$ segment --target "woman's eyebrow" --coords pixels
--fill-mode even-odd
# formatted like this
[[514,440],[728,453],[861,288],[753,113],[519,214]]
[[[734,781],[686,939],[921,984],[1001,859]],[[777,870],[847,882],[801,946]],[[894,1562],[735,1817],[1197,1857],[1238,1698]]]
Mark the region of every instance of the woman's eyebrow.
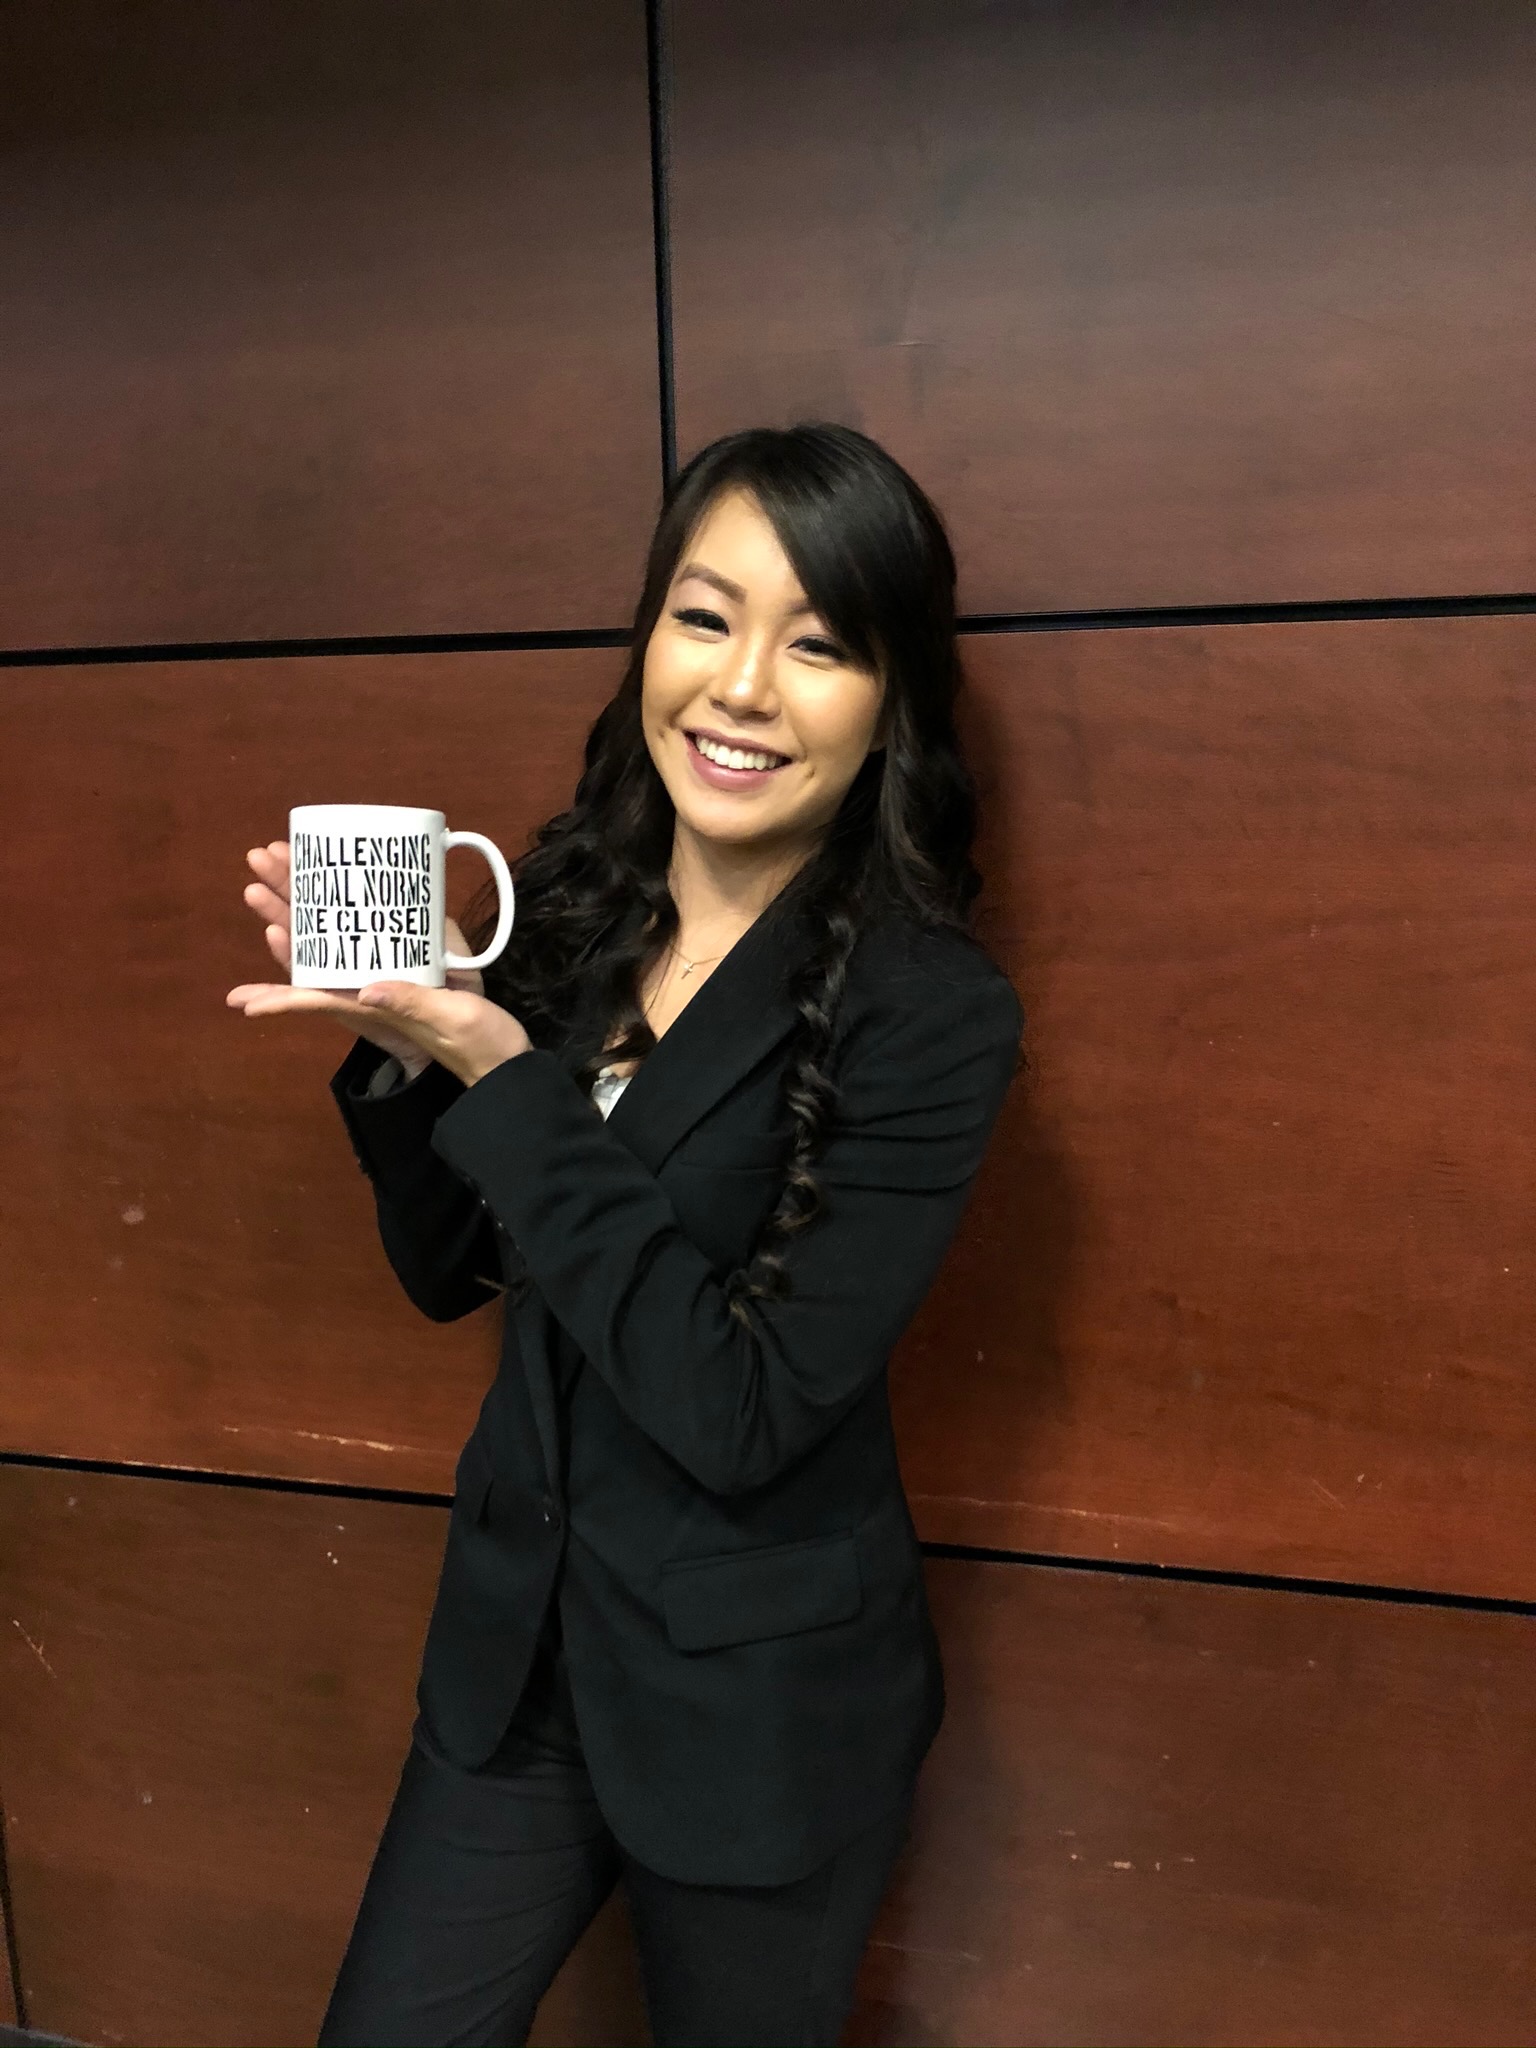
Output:
[[693,579],[703,581],[737,603],[745,603],[747,594],[745,589],[717,572],[700,563],[688,562],[680,573],[678,581]]
[[[691,579],[702,581],[737,603],[746,603],[747,593],[743,587],[701,563],[689,562],[680,570],[677,581],[681,582]],[[814,607],[806,600],[787,611],[786,617],[795,617],[814,613]]]

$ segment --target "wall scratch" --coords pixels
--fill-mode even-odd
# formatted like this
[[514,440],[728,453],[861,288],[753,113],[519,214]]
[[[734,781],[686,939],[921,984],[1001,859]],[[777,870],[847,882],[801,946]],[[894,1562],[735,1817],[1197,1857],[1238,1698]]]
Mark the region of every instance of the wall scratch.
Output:
[[1000,1508],[1022,1513],[1055,1515],[1098,1523],[1109,1523],[1169,1530],[1183,1530],[1189,1526],[1186,1519],[1168,1519],[1074,1507],[1065,1505],[1014,1500],[1002,1500],[952,1494],[913,1493],[908,1496],[911,1502],[986,1508]]
[[17,1619],[13,1618],[13,1625],[41,1664],[51,1677],[57,1678],[57,1673],[46,1658],[42,1646],[30,1636]]
[[961,1960],[971,1963],[980,1963],[982,1959],[979,1954],[965,1950],[926,1947],[882,1940],[872,1940],[867,1946],[903,1955],[938,1960]]
[[224,1433],[277,1435],[347,1447],[354,1447],[395,1454],[431,1455],[420,1447],[409,1445],[398,1445],[376,1440],[273,1426],[221,1424]]

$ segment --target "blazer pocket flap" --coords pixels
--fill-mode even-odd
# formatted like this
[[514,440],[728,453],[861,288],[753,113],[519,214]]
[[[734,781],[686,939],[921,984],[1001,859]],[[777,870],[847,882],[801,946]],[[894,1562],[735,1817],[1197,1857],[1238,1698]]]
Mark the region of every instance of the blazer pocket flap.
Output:
[[678,1562],[662,1567],[662,1602],[669,1638],[680,1651],[703,1651],[803,1632],[852,1619],[862,1606],[862,1591],[854,1537],[845,1535]]

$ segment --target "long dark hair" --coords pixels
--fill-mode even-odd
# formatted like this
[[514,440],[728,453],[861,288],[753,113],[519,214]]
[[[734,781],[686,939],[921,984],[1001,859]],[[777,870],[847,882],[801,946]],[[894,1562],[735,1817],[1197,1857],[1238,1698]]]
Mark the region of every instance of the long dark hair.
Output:
[[[518,914],[513,945],[487,976],[488,992],[521,1019],[535,1044],[564,1044],[586,1031],[580,1077],[588,1087],[604,1063],[643,1057],[655,1043],[638,995],[646,967],[676,934],[678,917],[667,883],[675,812],[643,737],[641,698],[645,652],[686,545],[712,503],[729,489],[749,493],[773,526],[813,609],[857,664],[884,676],[883,745],[866,758],[820,846],[776,900],[771,913],[798,911],[812,940],[790,990],[797,1014],[783,1092],[791,1130],[784,1186],[747,1267],[731,1278],[733,1305],[787,1291],[784,1245],[816,1216],[822,1201],[813,1168],[835,1115],[834,1044],[850,958],[863,931],[893,913],[927,929],[965,930],[980,881],[971,859],[976,799],[954,726],[961,677],[955,633],[955,561],[939,515],[914,480],[874,441],[847,426],[808,423],[785,430],[751,429],[718,439],[691,458],[667,494],[651,546],[624,677],[587,737],[584,769],[570,807],[548,822],[517,866]],[[489,922],[476,906],[476,932]]]

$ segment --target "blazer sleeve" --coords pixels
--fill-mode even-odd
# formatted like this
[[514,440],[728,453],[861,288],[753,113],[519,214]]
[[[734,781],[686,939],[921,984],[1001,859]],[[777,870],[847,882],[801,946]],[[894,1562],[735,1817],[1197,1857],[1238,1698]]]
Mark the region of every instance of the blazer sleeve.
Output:
[[415,1079],[379,1096],[369,1096],[368,1088],[385,1056],[365,1040],[359,1040],[330,1083],[360,1165],[373,1184],[381,1242],[393,1269],[413,1304],[435,1321],[446,1322],[472,1312],[501,1292],[495,1225],[480,1199],[433,1149],[432,1136],[437,1119],[465,1093],[462,1082],[434,1062]]
[[710,1492],[728,1496],[766,1484],[827,1436],[885,1367],[890,1351],[926,1293],[955,1230],[1017,1060],[1021,1012],[1009,983],[991,975],[935,985],[866,1034],[841,1068],[839,1118],[818,1167],[823,1213],[786,1251],[790,1296],[732,1312],[721,1277],[683,1231],[658,1180],[596,1117],[572,1080],[550,1055],[534,1050],[503,1063],[469,1089],[441,1118],[433,1141],[439,1152],[483,1195],[516,1244],[548,1305],[635,1423]]

